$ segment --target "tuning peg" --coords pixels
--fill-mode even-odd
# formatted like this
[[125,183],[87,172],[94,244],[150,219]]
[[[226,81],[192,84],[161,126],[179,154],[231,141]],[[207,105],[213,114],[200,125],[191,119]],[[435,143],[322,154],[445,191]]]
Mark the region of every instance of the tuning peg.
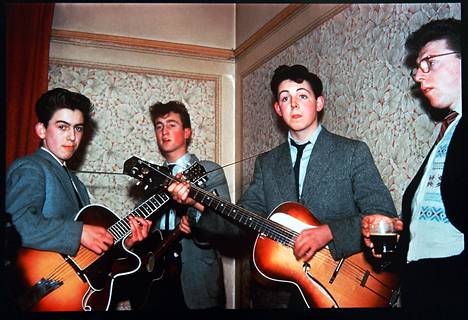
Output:
[[144,190],[147,190],[148,189],[148,185],[145,185],[144,188]]
[[141,183],[142,182],[138,180],[136,183],[136,184],[138,187]]

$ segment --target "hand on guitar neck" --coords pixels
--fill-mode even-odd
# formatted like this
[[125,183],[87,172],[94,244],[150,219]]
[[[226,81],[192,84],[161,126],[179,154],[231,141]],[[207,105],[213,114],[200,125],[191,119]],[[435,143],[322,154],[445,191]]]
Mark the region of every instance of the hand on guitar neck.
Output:
[[[106,228],[100,226],[88,224],[84,224],[83,227],[80,243],[85,247],[98,254],[105,252],[114,244],[114,238]],[[136,243],[143,240],[147,237],[152,221],[144,219],[140,217],[129,216],[128,219],[131,229],[131,235],[126,239],[125,244],[127,248],[131,248]]]
[[201,203],[197,202],[189,196],[190,186],[189,182],[180,180],[184,177],[180,172],[174,177],[179,181],[175,181],[168,186],[167,190],[171,195],[175,201],[182,204],[192,206],[200,212],[204,212],[205,207]]

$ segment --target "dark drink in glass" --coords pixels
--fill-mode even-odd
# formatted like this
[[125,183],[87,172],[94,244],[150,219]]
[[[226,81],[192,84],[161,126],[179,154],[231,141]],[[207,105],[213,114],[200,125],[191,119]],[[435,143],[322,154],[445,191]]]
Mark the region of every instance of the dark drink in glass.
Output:
[[397,242],[397,234],[395,233],[371,233],[370,236],[370,240],[373,242],[374,246],[374,250],[376,254],[383,254],[392,253],[395,251]]

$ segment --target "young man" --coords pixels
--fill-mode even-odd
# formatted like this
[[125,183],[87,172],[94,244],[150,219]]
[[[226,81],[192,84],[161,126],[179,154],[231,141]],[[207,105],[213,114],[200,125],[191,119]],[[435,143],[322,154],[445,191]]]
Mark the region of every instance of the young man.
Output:
[[[461,55],[461,21],[453,19],[446,19],[427,23],[409,36],[406,43],[410,56],[415,56],[414,67],[411,71],[411,75],[432,107],[441,110],[447,110],[448,114],[442,123],[436,142],[405,192],[402,201],[402,220],[395,225],[402,233],[399,243],[403,275],[401,281],[403,307],[422,308],[438,306],[462,307],[466,301],[466,291],[468,287],[466,277],[466,255],[464,249],[464,234],[467,211],[464,202],[468,188],[466,130],[466,122],[462,116]],[[379,216],[368,216],[363,219],[362,231],[366,245],[373,249],[373,244],[369,238],[368,225]]]
[[[236,235],[238,228],[216,213],[206,209],[198,203],[193,207],[181,206],[173,202],[170,210],[162,215],[160,221],[154,226],[166,232],[178,227],[187,235],[181,240],[181,269],[180,276],[175,281],[168,284],[170,290],[162,292],[157,283],[155,285],[155,291],[151,308],[163,308],[171,310],[190,309],[225,308],[225,296],[221,256],[215,246],[216,240],[223,237]],[[204,189],[215,193],[229,201],[230,197],[226,179],[223,171],[219,165],[211,161],[200,161],[195,155],[188,152],[192,134],[190,117],[184,105],[176,100],[165,103],[156,103],[150,107],[151,116],[155,129],[156,138],[159,149],[165,160],[164,165],[172,169],[172,174],[180,173],[196,162],[200,163],[208,173],[208,179]]]
[[[6,181],[6,211],[11,214],[13,223],[22,237],[22,246],[43,250],[55,251],[72,256],[76,254],[81,244],[98,254],[108,250],[113,243],[113,237],[105,228],[74,221],[74,217],[82,207],[89,204],[89,198],[85,185],[70,171],[72,181],[64,168],[79,146],[87,123],[91,119],[92,105],[87,97],[61,88],[57,88],[47,92],[41,96],[36,105],[36,114],[39,120],[35,126],[35,131],[42,141],[42,147],[34,154],[17,160],[9,168]],[[146,236],[151,222],[137,217],[129,219],[132,229],[132,235],[127,241],[128,246],[133,245],[136,241],[140,241]]]
[[[45,93],[41,96],[36,105],[36,113],[39,120],[35,126],[35,131],[42,141],[42,146],[34,154],[16,160],[8,170],[6,181],[6,212],[11,214],[13,224],[21,237],[21,246],[36,249],[50,251],[72,256],[77,254],[80,244],[98,254],[107,251],[113,243],[113,237],[104,227],[83,223],[74,219],[79,210],[90,203],[87,191],[83,183],[72,173],[66,169],[66,161],[72,157],[79,146],[87,123],[91,119],[92,105],[89,99],[83,95],[60,88],[56,88]],[[147,235],[151,222],[138,217],[130,217],[130,223],[132,234],[126,241],[127,247],[131,247],[134,243],[143,240]]]
[[[254,212],[267,216],[280,204],[287,201],[300,201],[320,222],[321,226],[302,231],[294,242],[294,255],[299,260],[309,261],[319,249],[328,246],[334,259],[345,257],[361,250],[360,225],[362,215],[377,213],[396,217],[395,209],[389,192],[382,180],[368,148],[365,143],[335,135],[327,131],[319,122],[318,115],[324,108],[325,100],[322,94],[322,84],[320,79],[301,65],[288,66],[282,65],[275,70],[271,83],[271,88],[275,99],[274,110],[289,128],[288,141],[257,157],[252,182],[237,204]],[[278,289],[270,292],[265,287],[264,294],[269,296],[259,302],[253,307],[268,308],[287,307],[290,297],[288,290]],[[169,187],[179,201],[184,201],[187,194],[186,184],[179,184]],[[297,291],[294,287],[294,297],[289,304],[290,307],[306,307]]]

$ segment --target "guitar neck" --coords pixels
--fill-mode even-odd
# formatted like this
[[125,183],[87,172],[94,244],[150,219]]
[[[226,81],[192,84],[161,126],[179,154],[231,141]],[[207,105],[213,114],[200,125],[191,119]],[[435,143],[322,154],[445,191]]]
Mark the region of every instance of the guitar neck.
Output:
[[176,227],[172,232],[167,235],[161,243],[156,251],[154,252],[155,260],[159,260],[174,243],[178,241],[183,233],[179,228],[179,226],[176,226]]
[[108,228],[108,230],[114,238],[114,245],[120,241],[131,232],[131,229],[129,221],[129,216],[136,216],[141,217],[146,219],[154,213],[166,203],[171,199],[166,192],[162,191],[154,195],[145,201],[133,210],[123,218],[118,221]]
[[189,194],[193,199],[207,207],[212,209],[221,214],[234,220],[252,230],[284,245],[291,247],[293,247],[295,238],[297,237],[298,233],[274,221],[265,218],[246,209],[231,203],[226,200],[215,195],[192,184],[189,193]]

